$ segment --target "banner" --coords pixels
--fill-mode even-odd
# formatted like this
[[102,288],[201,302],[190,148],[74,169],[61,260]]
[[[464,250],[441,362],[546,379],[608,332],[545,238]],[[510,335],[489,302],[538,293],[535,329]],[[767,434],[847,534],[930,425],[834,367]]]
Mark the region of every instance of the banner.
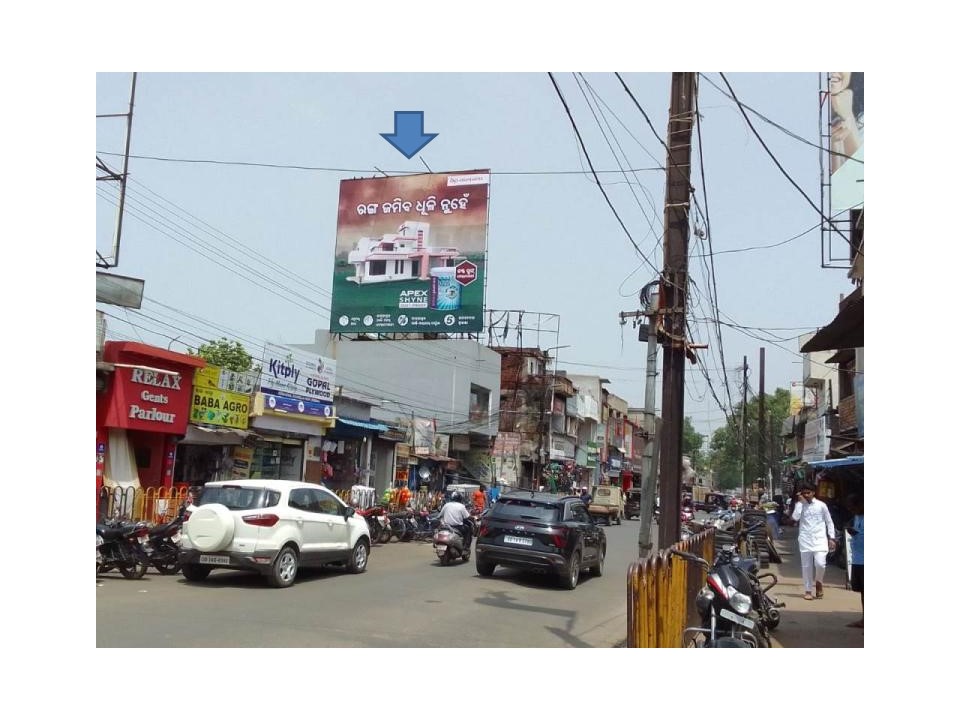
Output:
[[330,331],[336,333],[447,332],[481,332],[483,319],[490,170],[477,170],[452,173],[341,180],[332,293]]
[[835,216],[852,208],[862,207],[864,200],[863,182],[864,178],[864,72],[827,72],[827,85],[829,98],[830,172],[831,215]]
[[334,402],[336,372],[336,361],[308,351],[266,343],[261,378],[261,389],[264,393],[305,399],[329,404]]

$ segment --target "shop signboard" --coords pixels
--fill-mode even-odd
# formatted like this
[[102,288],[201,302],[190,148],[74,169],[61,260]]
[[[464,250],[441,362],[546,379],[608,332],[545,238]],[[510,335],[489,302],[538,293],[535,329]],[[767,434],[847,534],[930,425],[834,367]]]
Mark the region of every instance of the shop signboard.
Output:
[[248,426],[248,420],[250,408],[250,396],[238,393],[212,389],[196,384],[193,389],[193,397],[190,418],[190,422],[197,424],[204,424],[221,426],[245,430]]
[[341,180],[337,226],[330,320],[331,333],[478,332],[483,329],[483,319],[490,170],[475,170],[456,172]]
[[820,417],[813,419],[809,419],[805,426],[804,444],[803,449],[802,460],[807,463],[822,461],[826,458],[827,446],[828,441],[826,431],[826,417]]
[[427,456],[433,453],[436,440],[435,435],[435,424],[433,419],[428,419],[412,418],[414,454],[420,456]]
[[324,418],[332,418],[334,414],[332,405],[310,400],[282,395],[259,394],[253,411],[287,414]]
[[193,368],[184,368],[184,373],[154,368],[117,366],[109,405],[104,425],[110,427],[173,434],[185,434],[190,412]]
[[217,390],[222,390],[249,395],[255,391],[260,373],[254,371],[244,372],[236,372],[225,368],[209,365],[206,367],[197,369],[194,378],[194,386]]
[[334,400],[336,373],[336,361],[308,351],[267,343],[265,347],[261,377],[261,392],[271,395],[284,396],[331,404]]

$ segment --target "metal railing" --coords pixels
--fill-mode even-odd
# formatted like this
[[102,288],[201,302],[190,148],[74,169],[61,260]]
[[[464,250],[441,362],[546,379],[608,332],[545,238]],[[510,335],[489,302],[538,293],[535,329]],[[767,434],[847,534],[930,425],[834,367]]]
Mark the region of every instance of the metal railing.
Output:
[[[704,569],[674,557],[669,557],[666,550],[643,561],[632,563],[628,569],[627,584],[628,593],[627,648],[682,648],[683,629],[698,624],[699,620],[696,614],[695,599],[705,580]],[[708,529],[675,544],[674,548],[699,555],[712,563],[714,555],[714,528]]]
[[107,519],[119,519],[133,521],[145,521],[155,524],[167,522],[176,517],[180,506],[186,499],[190,489],[184,486],[170,487],[102,487],[98,497],[98,518]]

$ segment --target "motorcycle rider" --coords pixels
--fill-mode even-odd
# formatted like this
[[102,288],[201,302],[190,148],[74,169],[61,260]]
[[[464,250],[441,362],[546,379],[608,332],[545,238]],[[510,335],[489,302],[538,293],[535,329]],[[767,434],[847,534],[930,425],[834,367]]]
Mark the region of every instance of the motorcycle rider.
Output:
[[460,532],[464,539],[464,548],[468,549],[472,540],[472,525],[470,512],[468,511],[463,503],[463,496],[458,490],[451,495],[450,501],[445,504],[441,510],[440,517],[440,522]]

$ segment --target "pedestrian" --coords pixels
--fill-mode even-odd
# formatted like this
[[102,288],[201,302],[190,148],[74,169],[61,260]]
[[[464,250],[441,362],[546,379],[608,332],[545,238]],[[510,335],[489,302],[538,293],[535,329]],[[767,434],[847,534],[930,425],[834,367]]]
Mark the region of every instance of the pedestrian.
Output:
[[472,500],[474,512],[479,513],[484,510],[486,498],[481,486],[478,486],[472,495]]
[[779,524],[779,507],[777,503],[773,501],[763,502],[762,506],[765,511],[768,528],[771,539],[779,539],[783,537],[783,532]]
[[804,600],[814,600],[814,587],[817,600],[823,597],[823,580],[825,572],[827,553],[836,549],[835,530],[832,518],[826,504],[814,497],[814,490],[811,484],[804,484],[798,494],[792,517],[798,523],[798,541],[805,595]]
[[589,487],[585,485],[581,491],[580,498],[585,506],[589,506],[592,501],[592,496],[589,491]]
[[[846,529],[851,535],[850,545],[851,571],[850,584],[853,591],[860,593],[862,613],[864,608],[864,509],[862,497],[857,494],[852,494],[848,500],[848,506],[854,514]],[[846,627],[864,628],[864,617],[858,620],[850,623]]]
[[500,493],[500,486],[496,480],[491,485],[488,491],[488,499],[491,506],[496,503],[499,497]]

